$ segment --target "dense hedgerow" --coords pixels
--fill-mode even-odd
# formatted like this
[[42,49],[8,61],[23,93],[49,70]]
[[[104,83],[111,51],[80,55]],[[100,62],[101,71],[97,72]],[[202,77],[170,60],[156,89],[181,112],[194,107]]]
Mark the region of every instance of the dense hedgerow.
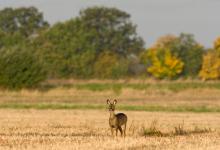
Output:
[[26,49],[18,48],[11,48],[7,49],[0,49],[0,54],[1,52],[0,59],[0,86],[5,88],[14,89],[27,88],[36,86],[37,84],[46,79],[46,73],[43,68],[42,65],[34,54],[32,50],[28,51]]

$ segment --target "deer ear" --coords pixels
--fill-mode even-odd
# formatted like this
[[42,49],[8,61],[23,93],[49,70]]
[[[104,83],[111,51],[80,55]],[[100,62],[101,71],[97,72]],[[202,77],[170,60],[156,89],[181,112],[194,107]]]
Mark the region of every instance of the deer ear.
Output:
[[113,102],[115,105],[117,102],[116,98]]
[[110,104],[110,100],[108,98],[106,102],[108,103],[106,104]]

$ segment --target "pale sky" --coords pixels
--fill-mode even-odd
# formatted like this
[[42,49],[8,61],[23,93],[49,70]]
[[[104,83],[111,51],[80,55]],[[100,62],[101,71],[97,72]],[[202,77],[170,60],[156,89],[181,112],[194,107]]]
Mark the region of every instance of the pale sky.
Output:
[[106,6],[115,7],[125,11],[131,15],[131,19],[133,23],[137,24],[137,29],[138,33],[145,41],[146,47],[150,47],[155,41],[159,37],[166,34],[173,34],[177,35],[182,32],[187,33],[191,33],[195,35],[196,40],[202,44],[207,47],[212,47],[214,41],[220,34],[220,0],[0,0],[0,9],[7,7],[34,6],[38,8],[43,13],[46,20],[53,24],[57,22],[64,21],[74,17],[78,15],[80,9],[84,9],[90,6]]

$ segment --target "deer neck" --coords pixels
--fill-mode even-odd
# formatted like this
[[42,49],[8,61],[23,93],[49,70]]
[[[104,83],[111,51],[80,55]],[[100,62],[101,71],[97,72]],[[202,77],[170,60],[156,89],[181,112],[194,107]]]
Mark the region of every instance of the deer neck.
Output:
[[110,118],[115,118],[115,112],[114,111],[110,111]]

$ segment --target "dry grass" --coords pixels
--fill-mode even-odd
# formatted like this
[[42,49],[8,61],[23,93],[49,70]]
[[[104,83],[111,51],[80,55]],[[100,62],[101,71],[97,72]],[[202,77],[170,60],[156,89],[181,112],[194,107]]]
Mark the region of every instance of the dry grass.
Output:
[[165,80],[161,81],[128,79],[130,80],[51,80],[46,82],[41,86],[50,88],[43,90],[37,89],[33,90],[29,90],[25,89],[18,91],[0,90],[0,103],[15,103],[19,102],[30,103],[51,103],[49,102],[58,103],[74,103],[101,104],[105,103],[107,98],[115,98],[120,100],[120,104],[129,105],[148,105],[171,106],[193,106],[220,107],[220,82],[204,82],[193,80],[181,81],[183,80],[173,81],[167,81]]
[[[109,79],[101,79],[103,80],[97,79],[56,79],[48,80],[43,84],[51,84],[55,85],[68,84],[76,84],[93,83],[126,83],[140,83],[138,84],[147,83],[157,84],[160,83],[169,83],[173,82],[178,83],[199,83],[204,82],[198,79],[199,80],[193,79],[180,79],[182,78],[175,80],[158,80],[151,78],[126,78],[122,79],[115,79],[117,80]],[[216,83],[216,81],[206,81],[206,83]]]
[[220,106],[220,90],[216,89],[189,89],[177,92],[173,92],[165,89],[161,90],[155,89],[137,90],[135,89],[123,88],[119,94],[118,94],[111,90],[103,91],[92,91],[84,89],[66,88],[62,87],[58,87],[52,89],[48,91],[30,90],[13,91],[1,90],[0,95],[1,103],[10,102],[27,102],[31,103],[42,102],[60,102],[83,103],[91,103],[102,104],[106,102],[106,98],[115,98],[119,99],[121,104],[134,105],[141,105],[146,104],[155,105],[159,104],[164,106],[165,105],[173,106],[177,105],[204,106],[202,105],[209,106]]
[[[215,150],[220,148],[220,126],[219,128],[220,120],[220,113],[202,113],[198,114],[192,113],[166,113],[129,111],[125,112],[129,118],[128,122],[127,135],[125,139],[120,137],[116,138],[112,138],[110,135],[110,131],[108,125],[108,112],[103,110],[89,110],[85,111],[79,110],[22,110],[4,109],[0,111],[0,149],[70,149],[159,149],[175,150],[178,149],[211,149]],[[184,131],[194,131],[196,126],[199,129],[211,128],[212,131],[194,133],[178,136],[180,135],[170,136],[145,136],[141,135],[143,127],[151,127],[156,126],[155,128],[164,133],[172,133],[176,127],[182,123],[184,119]],[[155,125],[155,118],[157,122]]]

